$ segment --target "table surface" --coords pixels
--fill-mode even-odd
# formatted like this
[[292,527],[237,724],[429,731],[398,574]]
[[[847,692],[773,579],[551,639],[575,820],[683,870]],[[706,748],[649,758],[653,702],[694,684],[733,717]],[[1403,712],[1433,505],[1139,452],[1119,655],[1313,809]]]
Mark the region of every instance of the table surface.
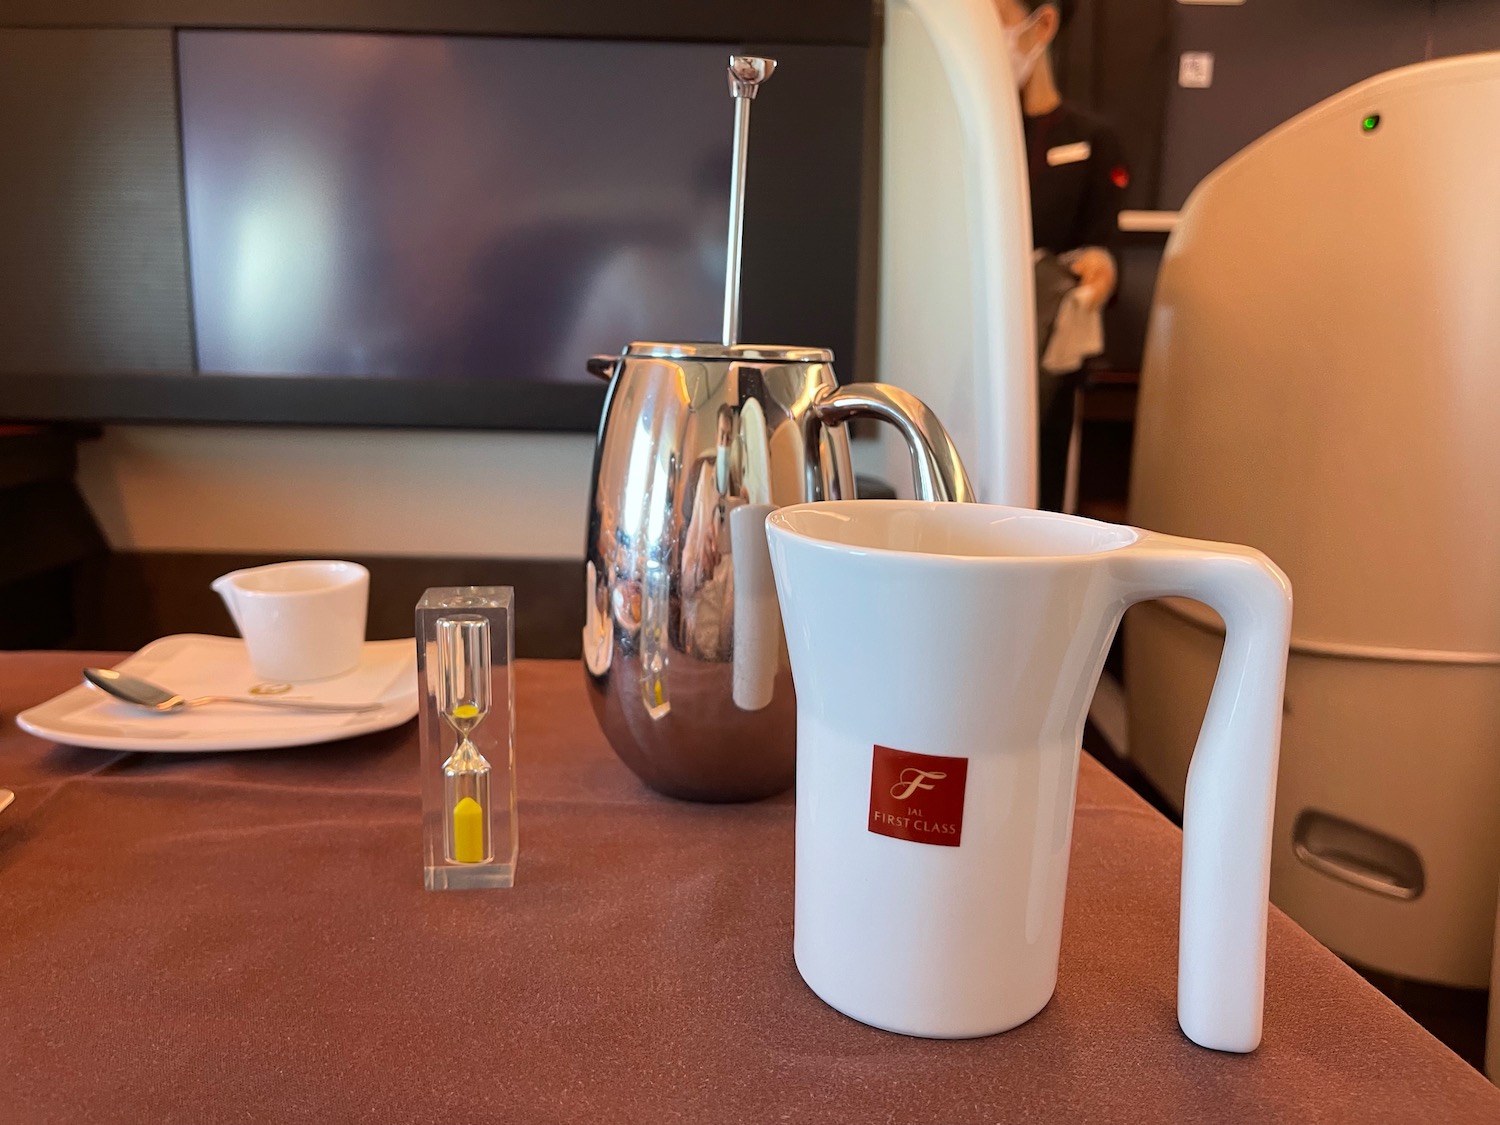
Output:
[[1083,760],[1059,985],[1050,1006],[1020,1029],[978,1041],[924,1041],[868,1029],[825,1006],[800,982],[791,958],[793,809],[790,796],[738,807],[685,804],[650,794],[612,755],[593,722],[575,663],[521,662],[517,672],[521,853],[516,887],[501,891],[425,893],[421,885],[415,725],[319,748],[194,756],[110,753],[49,745],[14,728],[14,713],[76,683],[81,666],[112,662],[100,654],[0,653],[0,783],[18,794],[0,822],[0,1120],[17,1125],[97,1122],[613,1122],[1007,1123],[1500,1121],[1500,1093],[1285,917],[1272,911],[1265,1041],[1252,1056],[1217,1055],[1188,1043],[1174,1022],[1178,831],[1089,758]]

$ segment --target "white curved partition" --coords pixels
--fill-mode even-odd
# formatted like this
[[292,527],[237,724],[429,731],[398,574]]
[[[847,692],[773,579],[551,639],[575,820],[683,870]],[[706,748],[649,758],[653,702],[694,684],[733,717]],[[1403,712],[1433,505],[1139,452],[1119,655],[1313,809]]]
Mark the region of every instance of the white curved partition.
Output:
[[990,0],[896,0],[887,8],[883,92],[881,263],[878,378],[907,388],[929,403],[948,427],[984,502],[1029,506],[1035,503],[1036,413],[1034,308],[1029,193],[1020,110],[1001,24]]

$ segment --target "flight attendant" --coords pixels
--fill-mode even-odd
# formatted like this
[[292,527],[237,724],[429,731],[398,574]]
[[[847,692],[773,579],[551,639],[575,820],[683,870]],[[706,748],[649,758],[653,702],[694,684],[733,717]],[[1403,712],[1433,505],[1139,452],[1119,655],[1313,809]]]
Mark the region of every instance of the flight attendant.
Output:
[[[1083,299],[1100,307],[1113,296],[1119,276],[1111,248],[1117,239],[1118,217],[1130,176],[1119,141],[1106,121],[1064,100],[1056,85],[1050,48],[1072,11],[1073,0],[994,0],[1009,42],[1012,68],[1021,98],[1029,175],[1034,247],[1057,255],[1078,278]],[[1074,392],[1083,375],[1080,370],[1060,377],[1043,375],[1039,440],[1039,507],[1057,510],[1062,505],[1068,446],[1073,422]]]

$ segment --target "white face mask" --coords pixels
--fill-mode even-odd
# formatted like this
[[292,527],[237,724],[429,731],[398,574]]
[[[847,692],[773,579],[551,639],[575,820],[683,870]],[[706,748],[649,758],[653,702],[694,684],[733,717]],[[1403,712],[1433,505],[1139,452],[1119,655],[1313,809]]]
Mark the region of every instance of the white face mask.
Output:
[[1034,72],[1037,63],[1045,49],[1045,44],[1040,44],[1028,50],[1021,46],[1021,39],[1036,22],[1040,12],[1039,8],[1023,23],[1005,28],[1012,72],[1018,89],[1024,87]]

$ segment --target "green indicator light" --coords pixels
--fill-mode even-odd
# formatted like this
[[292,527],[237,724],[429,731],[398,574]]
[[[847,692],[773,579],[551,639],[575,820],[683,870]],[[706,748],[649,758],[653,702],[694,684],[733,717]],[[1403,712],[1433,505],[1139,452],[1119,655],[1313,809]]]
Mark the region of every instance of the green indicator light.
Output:
[[1361,124],[1362,130],[1367,133],[1372,132],[1380,126],[1381,118],[1379,114],[1370,114],[1363,118]]

